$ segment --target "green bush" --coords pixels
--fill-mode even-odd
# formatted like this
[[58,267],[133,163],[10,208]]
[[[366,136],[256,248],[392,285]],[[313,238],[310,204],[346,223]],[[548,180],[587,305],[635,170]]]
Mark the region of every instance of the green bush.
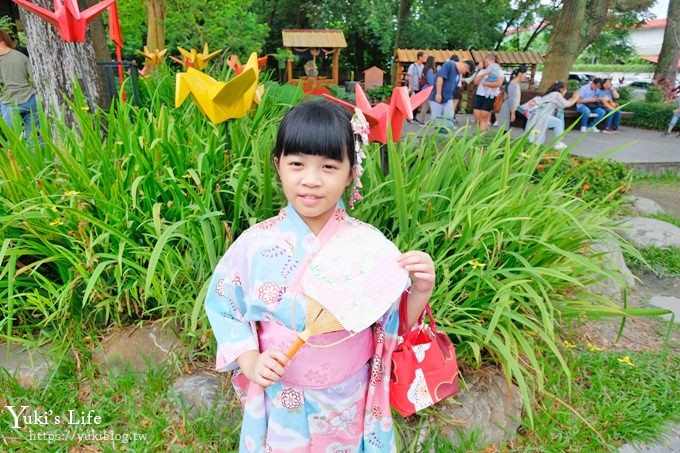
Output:
[[634,101],[622,106],[622,110],[631,112],[635,115],[631,118],[622,117],[622,124],[630,126],[656,130],[665,130],[672,115],[673,105],[660,103],[651,103],[643,101]]
[[381,86],[376,86],[366,90],[366,94],[371,104],[376,104],[380,102],[387,102],[391,95],[394,88],[394,85],[383,85]]
[[[536,179],[539,180],[545,176],[565,178],[565,186],[570,188],[572,194],[590,202],[605,203],[612,203],[616,205],[631,188],[632,171],[626,164],[610,160],[585,158],[578,156],[573,156],[568,159],[557,159],[560,153],[552,153],[543,155],[543,160],[538,164],[535,174]],[[557,167],[553,173],[548,172],[552,166]]]
[[590,73],[596,72],[605,73],[613,73],[618,72],[629,73],[654,72],[654,64],[647,62],[642,62],[638,63],[632,62],[634,63],[622,64],[573,64],[571,71]]
[[621,105],[630,102],[632,98],[631,89],[630,87],[626,86],[627,87],[623,87],[617,88],[617,92],[619,93],[620,97],[616,101],[617,103]]
[[664,93],[659,87],[655,86],[650,86],[647,90],[645,96],[645,101],[649,103],[662,103],[664,99]]

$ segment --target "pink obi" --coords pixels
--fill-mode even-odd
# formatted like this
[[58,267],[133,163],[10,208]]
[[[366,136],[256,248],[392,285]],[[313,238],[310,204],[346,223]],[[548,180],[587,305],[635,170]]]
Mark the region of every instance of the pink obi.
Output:
[[[281,379],[282,383],[289,386],[301,388],[318,389],[330,387],[339,383],[353,375],[373,356],[374,348],[372,331],[369,327],[351,337],[346,330],[313,336],[309,337],[309,343],[302,346],[285,368],[285,372]],[[277,349],[285,353],[298,337],[294,331],[279,323],[273,322],[259,321],[258,335],[261,351],[269,349]],[[331,346],[317,347],[317,345],[326,345],[340,342]]]

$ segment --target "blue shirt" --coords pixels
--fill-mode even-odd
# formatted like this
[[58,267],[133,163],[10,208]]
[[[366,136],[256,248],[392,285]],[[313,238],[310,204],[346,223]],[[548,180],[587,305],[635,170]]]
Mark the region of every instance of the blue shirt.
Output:
[[[453,99],[453,89],[457,86],[460,75],[456,66],[456,62],[452,60],[448,60],[443,64],[441,68],[437,73],[437,78],[443,78],[443,83],[441,91],[441,103],[445,103]],[[436,82],[435,87],[430,94],[429,100],[435,101],[436,93]]]
[[590,82],[580,88],[579,91],[579,95],[580,99],[591,99],[598,98],[598,91],[597,89],[593,90],[590,86]]

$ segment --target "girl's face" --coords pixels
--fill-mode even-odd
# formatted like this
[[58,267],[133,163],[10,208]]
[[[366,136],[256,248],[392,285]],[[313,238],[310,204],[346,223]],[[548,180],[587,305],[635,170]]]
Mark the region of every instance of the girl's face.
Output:
[[303,154],[288,154],[274,160],[286,198],[314,234],[318,234],[334,212],[338,201],[352,180],[348,158],[339,161],[322,156]]

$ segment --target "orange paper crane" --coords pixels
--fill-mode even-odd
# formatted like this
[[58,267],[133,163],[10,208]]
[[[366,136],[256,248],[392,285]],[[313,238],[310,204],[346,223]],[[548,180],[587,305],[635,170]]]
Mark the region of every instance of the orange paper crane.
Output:
[[104,0],[88,8],[81,12],[77,0],[54,0],[54,11],[50,11],[42,7],[36,5],[26,0],[12,0],[27,10],[37,15],[55,27],[62,39],[66,42],[84,42],[86,33],[86,26],[98,15],[112,4],[116,0]]
[[221,49],[210,54],[208,44],[209,43],[205,42],[203,53],[199,53],[197,49],[192,49],[188,51],[178,46],[178,49],[182,55],[182,61],[172,56],[170,58],[179,63],[185,68],[189,68],[192,67],[198,70],[203,70],[208,67],[208,62],[217,55],[223,51]]
[[257,55],[252,53],[242,73],[227,82],[218,81],[204,73],[193,68],[188,68],[186,72],[176,74],[176,86],[175,107],[181,106],[185,99],[190,95],[202,113],[206,115],[213,123],[217,124],[233,118],[242,118],[251,107],[254,101],[259,103],[259,98],[256,94],[258,76]]
[[356,106],[327,94],[322,95],[327,99],[345,107],[353,112],[355,108],[359,108],[367,119],[370,128],[369,137],[370,141],[386,144],[388,139],[388,123],[392,136],[392,142],[400,142],[404,119],[413,119],[412,111],[423,103],[429,97],[432,87],[427,88],[414,95],[409,97],[407,86],[394,87],[389,104],[382,102],[372,106],[360,85],[356,84],[355,90]]

